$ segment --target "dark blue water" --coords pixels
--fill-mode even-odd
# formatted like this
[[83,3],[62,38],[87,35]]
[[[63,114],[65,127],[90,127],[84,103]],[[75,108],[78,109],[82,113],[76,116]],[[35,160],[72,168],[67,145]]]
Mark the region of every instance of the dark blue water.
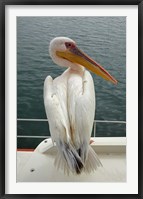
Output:
[[[17,20],[17,118],[40,118],[45,119],[46,117],[43,100],[43,84],[47,75],[50,75],[54,78],[61,74],[65,69],[55,65],[50,58],[48,50],[49,43],[54,37],[61,36],[69,37],[74,40],[82,50],[107,69],[119,82],[117,86],[113,85],[92,73],[92,75],[94,80],[96,93],[96,120],[109,120],[126,121],[126,17],[18,17]],[[17,126],[17,135],[49,135],[48,124],[47,122],[36,122],[18,121]],[[96,136],[126,136],[126,124],[102,123],[96,123]],[[18,147],[20,148],[24,147],[29,148],[35,147],[42,139],[36,139],[18,138]]]

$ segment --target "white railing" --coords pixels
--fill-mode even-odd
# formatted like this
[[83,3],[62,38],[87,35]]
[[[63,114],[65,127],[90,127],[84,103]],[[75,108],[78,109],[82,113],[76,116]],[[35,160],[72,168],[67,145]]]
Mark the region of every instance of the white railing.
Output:
[[[96,123],[111,123],[122,124],[126,124],[126,121],[122,121],[108,120],[94,120],[93,130],[94,138],[96,135]],[[28,122],[26,121],[31,122],[46,122],[49,120],[47,119],[33,118],[17,118],[17,121],[23,121],[23,122],[25,121]],[[38,136],[28,135],[30,136],[26,135],[17,135],[17,138],[47,138],[51,136]]]
[[25,135],[17,135],[17,138],[49,138],[51,136],[35,136],[29,135],[31,136]]
[[[27,118],[18,118],[17,121],[29,121],[40,122],[44,122],[49,120],[47,119],[43,119],[35,118],[37,119]],[[98,123],[98,122],[107,123],[126,123],[126,121],[121,121],[107,120],[93,120]]]

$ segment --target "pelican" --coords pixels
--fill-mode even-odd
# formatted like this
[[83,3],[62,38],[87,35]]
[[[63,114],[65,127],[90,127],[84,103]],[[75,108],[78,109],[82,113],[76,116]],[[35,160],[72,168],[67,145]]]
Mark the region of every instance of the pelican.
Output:
[[109,74],[105,69],[92,59],[79,49],[76,44],[72,39],[65,37],[55,37],[50,43],[49,49],[49,53],[54,63],[60,66],[68,68],[60,75],[53,80],[51,76],[47,76],[44,83],[44,102],[46,114],[49,122],[49,127],[53,143],[56,143],[57,151],[57,155],[55,159],[55,166],[61,169],[65,172],[75,174],[75,175],[80,174],[83,172],[89,173],[95,170],[102,165],[97,155],[94,151],[90,145],[90,139],[94,120],[95,108],[95,92],[93,80],[89,70],[96,74],[100,76],[106,80],[112,82],[113,84],[117,84],[116,79]]

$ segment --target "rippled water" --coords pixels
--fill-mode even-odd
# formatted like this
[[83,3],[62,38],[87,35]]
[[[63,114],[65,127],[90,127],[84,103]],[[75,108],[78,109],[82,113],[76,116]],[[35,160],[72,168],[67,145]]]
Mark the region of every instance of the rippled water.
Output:
[[[96,120],[109,120],[126,121],[126,17],[18,17],[17,20],[17,118],[46,118],[43,100],[43,84],[47,75],[50,75],[54,78],[61,74],[65,69],[55,65],[49,56],[48,47],[50,42],[54,37],[61,36],[69,37],[76,41],[77,45],[86,53],[107,69],[119,82],[117,86],[111,84],[93,74],[92,75],[94,80],[96,93],[96,101],[97,105],[96,110]],[[17,135],[49,135],[48,126],[48,122],[34,122],[18,121]],[[96,123],[96,136],[126,136],[126,124],[102,123]],[[18,138],[18,147],[34,147],[42,140],[35,139]]]

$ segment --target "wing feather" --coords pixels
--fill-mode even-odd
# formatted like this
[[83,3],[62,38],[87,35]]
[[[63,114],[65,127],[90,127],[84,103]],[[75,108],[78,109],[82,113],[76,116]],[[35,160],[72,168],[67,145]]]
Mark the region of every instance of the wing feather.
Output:
[[58,142],[60,138],[61,139],[64,141],[68,142],[70,139],[70,134],[68,126],[67,120],[65,117],[64,111],[63,110],[61,106],[61,101],[60,103],[59,97],[57,93],[56,89],[54,85],[54,82],[51,76],[48,76],[45,81],[44,86],[44,100],[45,108],[47,116],[49,123],[50,131],[53,141],[54,141]]
[[76,126],[76,130],[78,133],[80,138],[80,142],[83,143],[87,142],[89,145],[89,140],[90,138],[93,125],[95,110],[95,94],[93,80],[89,72],[87,71],[85,71],[82,80],[82,92],[77,98],[75,106],[75,111],[76,109],[75,116]]
[[92,78],[89,72],[85,70],[83,76],[78,76],[74,74],[69,78],[68,85],[68,106],[69,114],[70,126],[72,133],[72,138],[73,142],[77,149],[85,142],[88,143],[90,138],[94,119],[95,109],[95,97],[94,86]]

